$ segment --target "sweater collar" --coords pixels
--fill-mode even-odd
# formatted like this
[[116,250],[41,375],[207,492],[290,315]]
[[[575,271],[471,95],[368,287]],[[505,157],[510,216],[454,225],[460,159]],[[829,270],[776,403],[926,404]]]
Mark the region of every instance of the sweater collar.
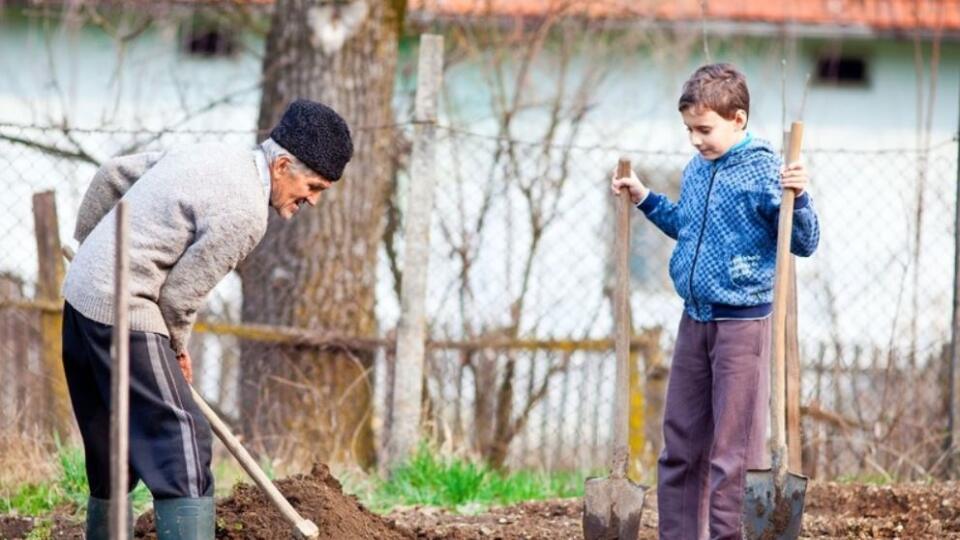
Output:
[[721,156],[714,161],[718,164],[721,163],[731,156],[736,154],[743,150],[751,143],[753,138],[752,134],[748,131],[741,140],[730,148]]
[[253,150],[253,154],[255,162],[266,197],[269,203],[271,192],[271,179],[269,169],[264,151],[258,146]]

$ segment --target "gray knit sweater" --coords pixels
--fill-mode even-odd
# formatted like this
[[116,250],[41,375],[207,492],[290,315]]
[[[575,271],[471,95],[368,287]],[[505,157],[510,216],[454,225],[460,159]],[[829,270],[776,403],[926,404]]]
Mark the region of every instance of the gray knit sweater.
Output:
[[64,298],[77,310],[89,319],[105,324],[113,324],[114,259],[116,226],[114,206],[121,198],[127,202],[130,219],[130,329],[169,336],[173,349],[178,353],[184,351],[197,312],[209,291],[257,245],[264,235],[267,224],[268,200],[250,147],[213,144],[186,147],[163,153],[146,153],[117,157],[105,163],[97,172],[81,203],[75,233],[80,246],[64,282]]

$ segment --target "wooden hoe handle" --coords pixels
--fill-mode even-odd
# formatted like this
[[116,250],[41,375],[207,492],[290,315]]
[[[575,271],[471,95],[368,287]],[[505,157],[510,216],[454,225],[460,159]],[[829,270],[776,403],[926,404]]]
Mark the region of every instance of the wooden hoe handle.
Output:
[[191,387],[192,397],[210,423],[213,430],[251,478],[263,491],[274,506],[280,511],[283,516],[295,529],[301,538],[311,539],[319,537],[319,529],[313,522],[302,517],[269,479],[253,458],[230,431],[226,424],[218,417],[196,390]]

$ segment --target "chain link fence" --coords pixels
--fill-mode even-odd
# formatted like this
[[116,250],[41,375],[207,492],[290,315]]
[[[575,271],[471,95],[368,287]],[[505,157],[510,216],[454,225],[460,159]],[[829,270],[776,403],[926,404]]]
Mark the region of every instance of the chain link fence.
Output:
[[[619,156],[626,155],[652,188],[676,197],[681,170],[691,153],[511,140],[453,128],[438,130],[436,202],[433,217],[427,308],[429,331],[423,433],[450,451],[479,456],[513,469],[587,470],[605,467],[613,404],[614,361],[609,291],[612,280],[613,206],[607,183]],[[942,141],[925,151],[898,149],[863,151],[811,149],[804,152],[822,230],[821,247],[811,259],[798,259],[800,347],[803,364],[804,455],[806,472],[822,479],[873,473],[899,479],[943,474],[947,456],[942,449],[946,427],[958,141]],[[0,438],[43,437],[72,423],[68,406],[57,404],[59,351],[49,347],[60,339],[55,328],[59,298],[45,291],[36,234],[36,193],[54,189],[60,238],[69,246],[78,205],[99,161],[120,153],[208,141],[252,145],[256,135],[248,131],[200,132],[153,132],[76,129],[0,124]],[[659,417],[680,306],[666,272],[673,243],[635,212],[631,262],[636,361],[630,436],[642,474],[649,471],[659,447]],[[322,328],[276,329],[270,340],[241,330],[241,279],[233,273],[210,295],[190,344],[198,390],[228,419],[240,424],[239,353],[245,339],[260,343],[263,363],[281,361],[290,344],[277,342],[276,335],[315,334]],[[411,129],[395,125],[396,193],[384,209],[386,226],[377,273],[377,334],[347,337],[373,351],[369,411],[379,447],[387,425],[394,332],[398,320],[405,176]]]

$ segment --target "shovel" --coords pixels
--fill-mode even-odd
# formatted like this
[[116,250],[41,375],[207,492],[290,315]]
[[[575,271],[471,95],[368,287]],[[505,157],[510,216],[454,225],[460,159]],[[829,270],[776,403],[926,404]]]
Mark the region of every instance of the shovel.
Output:
[[[629,224],[632,205],[628,190],[623,189],[617,204],[617,214],[615,248],[615,287],[613,297],[614,301],[616,368],[616,396],[614,420],[614,434],[609,477],[588,478],[585,483],[583,519],[582,523],[585,540],[634,540],[639,538],[641,516],[646,488],[631,481],[627,476],[629,453],[628,441],[630,336],[631,328],[629,305]],[[617,178],[629,177],[631,169],[630,161],[622,157],[618,163]]]
[[[800,533],[807,481],[807,477],[788,471],[788,450],[786,438],[785,373],[787,304],[789,288],[789,264],[795,194],[792,189],[784,189],[779,216],[774,292],[770,406],[771,410],[770,440],[771,469],[761,470],[751,470],[747,471],[743,513],[743,539],[748,540],[797,539]],[[787,164],[798,161],[804,126],[800,121],[791,125]]]

